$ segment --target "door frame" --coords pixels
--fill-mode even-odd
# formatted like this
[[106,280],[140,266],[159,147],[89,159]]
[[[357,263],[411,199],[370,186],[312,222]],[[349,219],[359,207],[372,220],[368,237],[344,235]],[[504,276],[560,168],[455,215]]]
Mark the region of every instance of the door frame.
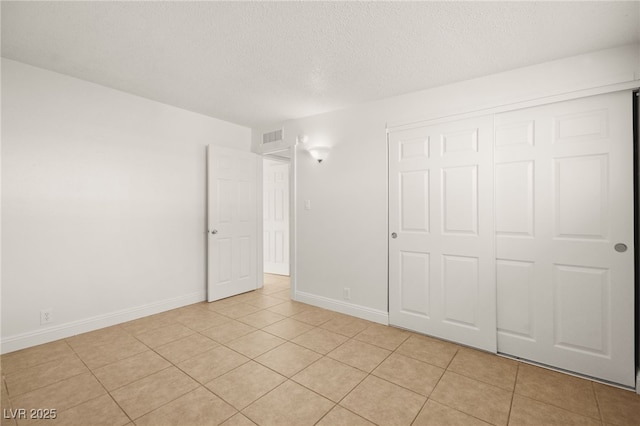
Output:
[[[291,176],[290,172],[291,168],[291,158],[286,158],[281,156],[273,155],[273,153],[266,153],[262,155],[263,173],[262,175],[263,179],[262,185],[263,191],[263,204],[264,202],[264,161],[268,160],[273,162],[287,165],[287,181],[288,187],[287,208],[289,215],[287,221],[289,236],[287,243],[288,244],[289,256],[288,262],[289,264],[289,276],[291,276],[291,271],[292,267],[291,262],[291,244],[290,240],[291,226],[291,210],[290,206],[291,202]],[[262,217],[262,223],[264,226],[264,217]],[[264,265],[264,252],[263,254],[263,267]],[[282,151],[276,151],[279,152],[284,152]],[[262,235],[264,236],[264,231]],[[264,244],[262,247],[264,248]]]
[[[297,250],[296,246],[297,236],[296,216],[297,212],[296,204],[297,200],[296,170],[297,152],[295,144],[284,147],[279,146],[272,149],[266,148],[263,144],[261,155],[263,160],[266,158],[277,161],[288,162],[289,166],[288,174],[289,182],[289,261],[290,294],[291,300],[295,300],[297,284]],[[263,197],[259,197],[259,206],[258,237],[258,258],[261,259],[258,266],[258,270],[259,276],[258,281],[259,287],[263,287],[264,267],[264,236]],[[262,195],[264,191],[263,172],[263,161],[260,162],[260,170],[259,187],[258,189]],[[287,152],[288,159],[276,156],[273,154]]]

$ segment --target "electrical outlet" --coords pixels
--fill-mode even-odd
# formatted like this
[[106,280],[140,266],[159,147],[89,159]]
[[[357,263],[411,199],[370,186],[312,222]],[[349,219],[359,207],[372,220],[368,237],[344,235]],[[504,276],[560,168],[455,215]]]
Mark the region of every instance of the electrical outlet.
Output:
[[53,320],[52,311],[53,313],[53,308],[47,308],[42,310],[41,310],[40,314],[41,316],[40,321],[41,319],[41,325],[44,324],[51,323]]
[[346,287],[343,290],[343,298],[346,300],[351,300],[351,292],[350,288]]

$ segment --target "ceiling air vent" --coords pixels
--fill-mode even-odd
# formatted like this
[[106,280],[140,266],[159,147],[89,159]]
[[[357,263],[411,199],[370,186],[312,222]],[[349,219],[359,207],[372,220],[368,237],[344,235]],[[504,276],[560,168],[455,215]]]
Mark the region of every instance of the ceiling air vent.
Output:
[[266,133],[263,133],[263,144],[271,143],[281,141],[283,140],[283,131],[284,130],[281,129]]

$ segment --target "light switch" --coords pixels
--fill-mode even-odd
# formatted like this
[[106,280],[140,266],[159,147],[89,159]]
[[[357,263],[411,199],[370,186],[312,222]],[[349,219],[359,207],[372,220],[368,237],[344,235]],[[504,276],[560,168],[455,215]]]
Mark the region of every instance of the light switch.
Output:
[[304,204],[305,210],[311,210],[311,201],[309,200],[305,200]]

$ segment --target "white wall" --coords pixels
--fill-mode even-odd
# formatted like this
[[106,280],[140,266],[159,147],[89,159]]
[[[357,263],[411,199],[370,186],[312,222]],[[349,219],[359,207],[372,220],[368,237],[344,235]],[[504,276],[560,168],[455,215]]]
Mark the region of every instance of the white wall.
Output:
[[[569,58],[409,94],[342,110],[282,123],[287,142],[292,143],[299,134],[309,135],[309,145],[324,142],[333,146],[328,158],[323,164],[318,164],[298,145],[296,164],[297,194],[297,252],[296,297],[300,300],[382,322],[387,321],[387,219],[387,150],[385,129],[388,122],[391,126],[532,100],[640,79],[639,46],[633,45]],[[260,135],[263,130],[271,130],[279,126],[274,125],[264,129],[254,129],[253,136],[254,149],[258,149]],[[351,301],[343,300],[343,287],[351,288]],[[304,200],[311,200],[311,210],[304,210]]]
[[[206,151],[205,146],[210,143],[248,150],[252,141],[250,129],[2,58],[2,351],[5,352],[205,299],[206,284]],[[40,309],[53,308],[54,322],[48,326],[40,326]]]

